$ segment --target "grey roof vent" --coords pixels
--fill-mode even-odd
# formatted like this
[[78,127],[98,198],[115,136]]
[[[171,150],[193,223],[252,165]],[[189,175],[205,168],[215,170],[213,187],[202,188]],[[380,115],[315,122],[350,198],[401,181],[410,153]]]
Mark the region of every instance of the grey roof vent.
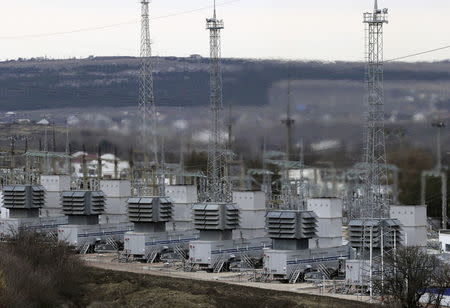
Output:
[[396,245],[400,245],[402,242],[402,232],[401,223],[396,219],[356,219],[350,221],[348,225],[348,238],[350,245],[354,248],[369,248],[370,246],[371,236],[372,238],[372,243],[374,248],[381,248],[381,234],[383,231],[383,242],[385,248],[392,248]]
[[238,207],[234,204],[216,203],[203,203],[194,205],[193,209],[194,223],[196,230],[231,230],[235,229],[239,227],[239,211]]
[[62,191],[61,196],[62,210],[65,215],[72,216],[96,216],[100,215],[104,212],[105,208],[105,194],[101,191]]
[[44,187],[36,185],[14,185],[10,186],[3,187],[3,199],[4,207],[10,209],[38,209],[43,207],[45,203],[45,191]]
[[127,199],[128,207],[128,214],[130,222],[136,223],[155,222],[169,222],[172,218],[172,209],[173,205],[170,199],[166,197],[135,197]]
[[307,239],[316,237],[317,229],[317,217],[314,212],[310,211],[269,211],[266,216],[266,224],[268,232],[270,238],[275,239]]

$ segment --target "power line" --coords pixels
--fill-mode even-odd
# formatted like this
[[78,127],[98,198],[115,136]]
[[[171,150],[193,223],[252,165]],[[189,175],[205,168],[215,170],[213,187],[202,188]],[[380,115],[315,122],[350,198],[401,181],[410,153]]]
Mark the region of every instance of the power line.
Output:
[[429,50],[412,54],[407,55],[396,58],[391,59],[389,60],[384,61],[386,62],[391,62],[408,58],[416,56],[430,53],[446,49],[450,48],[450,45],[446,45],[448,46],[445,46]]
[[[136,24],[140,22],[139,18],[130,21],[112,24],[102,26],[83,28],[67,31],[48,33],[34,34],[26,35],[10,36],[6,36],[0,37],[1,40],[6,40],[23,39],[34,38],[49,37],[76,33],[94,31],[103,30],[117,27],[125,25]],[[209,9],[214,7],[210,5],[198,8],[160,16],[155,17],[150,19],[151,21],[163,19],[192,13]],[[217,6],[224,6],[233,3],[238,2],[243,0],[233,0],[217,4]]]

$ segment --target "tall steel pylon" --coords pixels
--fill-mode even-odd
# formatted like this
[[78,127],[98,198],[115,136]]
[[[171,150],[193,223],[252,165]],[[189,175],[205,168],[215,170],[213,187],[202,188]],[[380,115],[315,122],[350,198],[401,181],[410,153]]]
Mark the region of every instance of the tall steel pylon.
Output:
[[217,19],[216,12],[216,6],[214,0],[214,11],[213,18],[207,19],[207,23],[206,27],[210,32],[210,126],[208,150],[208,162],[207,171],[208,181],[207,194],[208,201],[215,202],[229,202],[231,198],[228,182],[226,178],[226,146],[223,136],[224,127],[223,114],[222,72],[221,65],[221,45],[220,32],[224,27],[223,20]]
[[[141,22],[140,69],[139,96],[139,105],[138,107],[142,121],[141,126],[143,148],[145,157],[145,163],[144,170],[149,171],[144,173],[144,187],[142,194],[159,195],[164,194],[158,182],[162,182],[158,177],[158,151],[157,128],[157,114],[154,95],[152,54],[150,37],[149,14],[149,0],[141,0]],[[147,156],[149,152],[153,154],[153,165],[152,167]]]
[[379,9],[377,0],[375,0],[374,8],[373,12],[364,13],[364,20],[366,36],[365,49],[366,47],[366,65],[367,109],[366,118],[365,137],[364,160],[366,168],[364,188],[364,200],[362,205],[361,214],[362,218],[386,218],[389,214],[389,199],[386,193],[382,188],[388,184],[386,161],[386,151],[384,125],[384,105],[383,82],[383,25],[388,22],[387,15],[387,9]]
[[287,97],[286,114],[286,118],[282,120],[282,124],[286,125],[286,160],[290,160],[292,155],[292,132],[295,121],[292,117],[291,110],[291,78],[289,78],[288,82]]

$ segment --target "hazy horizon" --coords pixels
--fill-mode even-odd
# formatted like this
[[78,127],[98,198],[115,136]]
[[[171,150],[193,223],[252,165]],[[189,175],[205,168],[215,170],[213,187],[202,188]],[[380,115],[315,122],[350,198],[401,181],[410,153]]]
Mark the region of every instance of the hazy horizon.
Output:
[[[226,21],[222,36],[223,57],[255,59],[341,61],[362,61],[364,52],[364,27],[362,21],[362,14],[373,9],[373,0],[344,0],[303,1],[285,0],[280,6],[280,1],[268,0],[218,0],[218,16]],[[0,60],[37,57],[62,58],[97,56],[137,56],[139,52],[140,28],[140,1],[106,0],[87,1],[49,0],[41,1],[31,0],[26,3],[14,1],[3,4],[0,21],[0,40],[3,44],[0,54]],[[424,0],[379,0],[379,6],[389,8],[390,22],[385,28],[385,60],[448,45],[450,34],[450,2],[446,0],[434,0],[432,4]],[[193,53],[208,57],[209,35],[205,28],[205,19],[212,14],[212,0],[171,1],[153,0],[150,7],[153,54],[157,56],[187,56]],[[448,49],[407,59],[412,62],[449,60],[450,53]]]

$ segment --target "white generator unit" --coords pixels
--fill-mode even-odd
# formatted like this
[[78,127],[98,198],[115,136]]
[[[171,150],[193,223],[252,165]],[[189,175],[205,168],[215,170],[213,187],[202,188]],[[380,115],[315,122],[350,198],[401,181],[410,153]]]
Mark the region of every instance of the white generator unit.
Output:
[[202,269],[218,272],[222,271],[233,262],[239,263],[244,267],[249,268],[254,266],[256,262],[262,259],[264,249],[272,247],[270,238],[261,237],[245,239],[232,239],[232,231],[239,227],[239,209],[235,204],[219,203],[202,203],[194,206],[194,218],[195,228],[200,231],[200,239],[189,243],[189,260],[192,265]]
[[99,185],[101,190],[105,195],[105,210],[100,216],[100,223],[104,224],[113,223],[124,223],[128,222],[127,207],[127,201],[131,193],[131,183],[129,180],[113,179],[101,179]]
[[68,175],[41,175],[40,180],[41,185],[45,188],[46,194],[46,201],[43,207],[40,212],[41,217],[56,217],[63,216],[62,212],[62,208],[60,200],[61,196],[61,192],[70,190],[71,184],[71,177]]
[[128,199],[128,214],[130,222],[134,224],[134,231],[126,233],[124,239],[124,254],[133,259],[149,262],[153,262],[164,253],[173,254],[180,258],[187,258],[188,243],[193,240],[198,239],[198,231],[193,230],[181,231],[166,231],[166,223],[172,219],[172,203],[169,197],[134,197]]
[[240,223],[239,228],[233,230],[233,239],[244,239],[262,237],[266,236],[265,224],[266,206],[266,194],[261,191],[233,191],[233,203],[235,203],[239,209]]
[[133,225],[130,223],[106,224],[99,224],[99,216],[104,212],[105,204],[105,196],[102,191],[91,191],[84,190],[80,191],[66,191],[61,193],[61,200],[63,213],[68,217],[68,224],[58,228],[58,240],[63,241],[74,247],[83,253],[90,251],[91,247],[97,248],[101,246],[107,245],[110,249],[117,250],[120,243],[123,243],[123,237],[125,233],[133,229]]
[[307,210],[315,213],[317,217],[317,237],[310,240],[309,247],[312,248],[322,248],[337,247],[342,245],[342,223],[343,201],[339,198],[311,198],[307,200]]
[[391,205],[390,210],[390,218],[396,219],[400,222],[402,226],[403,235],[403,244],[406,246],[416,246],[427,247],[427,226],[428,226],[426,210],[426,206],[407,206],[401,205],[395,206]]
[[194,185],[166,185],[165,188],[166,195],[172,202],[172,220],[166,223],[166,227],[168,231],[182,231],[193,230],[194,226],[192,218],[192,208],[194,204],[198,203],[198,196],[197,187]]
[[20,231],[31,231],[41,233],[56,235],[57,229],[60,225],[67,224],[68,220],[65,216],[55,217],[39,217],[39,212],[45,203],[45,191],[44,187],[36,185],[14,185],[12,186],[5,186],[2,193],[3,203],[3,207],[9,211],[9,218],[4,218],[0,219],[0,237],[10,236],[16,234]]

